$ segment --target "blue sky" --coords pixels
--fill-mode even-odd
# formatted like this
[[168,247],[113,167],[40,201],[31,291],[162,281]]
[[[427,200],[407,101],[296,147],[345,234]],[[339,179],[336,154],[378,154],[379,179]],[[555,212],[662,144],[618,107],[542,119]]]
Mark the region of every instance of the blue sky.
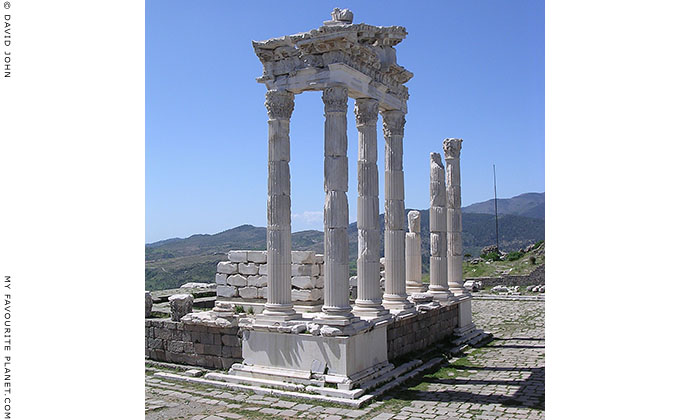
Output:
[[[254,81],[263,71],[250,42],[319,28],[334,7],[349,8],[354,12],[354,22],[382,26],[399,25],[407,28],[408,37],[396,47],[398,63],[415,74],[407,84],[410,93],[404,143],[404,165],[407,208],[429,208],[429,152],[440,152],[444,137],[464,138],[461,156],[463,206],[493,197],[492,164],[496,164],[499,198],[544,190],[544,3],[539,1],[458,1],[439,2],[327,1],[266,1],[258,2],[146,0],[146,242],[201,233],[214,233],[246,223],[263,227],[266,223],[267,157],[267,116],[264,104],[265,86]],[[323,183],[323,106],[319,93],[308,91],[297,96],[291,123],[292,230],[322,229]],[[354,101],[350,99],[348,116],[350,221],[356,221],[356,161],[357,137],[353,113]],[[383,183],[383,138],[379,118],[379,171]]]

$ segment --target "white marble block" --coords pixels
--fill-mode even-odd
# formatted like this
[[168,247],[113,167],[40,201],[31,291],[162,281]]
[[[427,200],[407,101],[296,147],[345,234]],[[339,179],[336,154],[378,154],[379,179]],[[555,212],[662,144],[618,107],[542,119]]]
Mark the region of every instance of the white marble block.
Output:
[[228,258],[229,262],[234,263],[243,263],[247,262],[247,251],[229,251],[228,254]]
[[238,296],[237,295],[237,287],[233,286],[218,286],[216,289],[216,293],[217,297],[229,298]]
[[218,263],[217,267],[217,271],[218,273],[229,274],[234,274],[238,272],[237,263],[233,263],[226,261],[222,261]]
[[266,287],[268,282],[267,277],[266,275],[256,275],[252,276],[248,276],[247,279],[247,285],[249,286],[262,287]]
[[257,287],[249,286],[237,289],[240,296],[241,297],[245,299],[254,299],[258,297],[258,291]]
[[267,255],[266,251],[247,251],[247,257],[249,262],[259,264],[265,264],[267,261]]
[[258,266],[254,263],[241,263],[239,264],[238,265],[238,270],[240,274],[247,275],[257,275],[258,273]]
[[311,264],[315,263],[315,255],[314,251],[292,251],[291,260],[293,264]]
[[227,285],[227,281],[228,275],[226,274],[221,273],[217,273],[215,277],[216,284],[219,285]]
[[235,275],[228,276],[226,284],[238,287],[243,287],[247,285],[247,277],[244,276],[239,274],[235,274]]

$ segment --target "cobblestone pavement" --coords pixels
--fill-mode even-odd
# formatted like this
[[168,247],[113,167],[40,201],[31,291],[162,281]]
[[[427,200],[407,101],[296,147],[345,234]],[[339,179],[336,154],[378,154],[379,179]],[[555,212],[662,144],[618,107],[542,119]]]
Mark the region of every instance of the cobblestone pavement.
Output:
[[381,400],[360,409],[281,399],[164,380],[146,375],[146,419],[151,420],[175,419],[210,420],[261,418],[352,419],[401,420],[438,419],[544,419],[545,342],[544,337],[544,301],[473,300],[473,318],[478,327],[494,333],[495,340],[485,347],[468,350],[464,356],[450,359],[447,364],[395,390]]

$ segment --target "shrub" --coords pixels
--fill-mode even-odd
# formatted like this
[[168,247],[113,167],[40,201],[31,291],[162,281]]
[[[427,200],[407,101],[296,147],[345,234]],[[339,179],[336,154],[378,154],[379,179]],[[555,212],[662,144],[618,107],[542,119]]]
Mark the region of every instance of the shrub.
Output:
[[520,251],[513,251],[508,254],[506,258],[509,261],[515,261],[523,257],[524,255],[524,253]]
[[496,261],[500,260],[500,255],[496,252],[489,252],[491,253],[483,254],[481,257],[486,260]]
[[254,314],[254,311],[252,306],[251,306],[247,309],[246,313],[251,315]]
[[531,256],[530,255],[529,260],[532,265],[536,264],[536,258],[535,256]]
[[236,305],[235,308],[235,312],[238,313],[244,313],[245,311],[242,305]]

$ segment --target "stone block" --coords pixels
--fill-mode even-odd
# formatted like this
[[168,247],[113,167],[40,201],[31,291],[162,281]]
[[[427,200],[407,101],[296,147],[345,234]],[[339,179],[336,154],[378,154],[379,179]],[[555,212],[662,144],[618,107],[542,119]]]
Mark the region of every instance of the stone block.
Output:
[[311,264],[315,263],[315,255],[314,251],[292,251],[291,256],[291,262],[294,264]]
[[215,277],[215,281],[217,285],[224,286],[222,285],[227,285],[227,282],[228,274],[221,273],[217,273]]
[[309,276],[293,276],[292,279],[292,286],[301,289],[311,289],[315,288],[314,281],[315,277]]
[[153,301],[151,293],[149,291],[145,291],[145,318],[147,318],[151,317]]
[[319,301],[323,299],[323,289],[292,289],[291,291],[292,301]]
[[[223,334],[221,337],[221,341],[224,346],[239,346],[241,345],[239,337],[235,336],[236,335]],[[229,356],[224,356],[227,357],[231,357]]]
[[244,276],[239,274],[235,274],[235,275],[228,276],[227,281],[227,285],[231,286],[242,287],[246,286],[247,284],[247,277]]
[[265,275],[255,275],[253,276],[248,276],[247,279],[247,284],[245,284],[249,286],[260,287],[266,287],[267,285],[267,276]]
[[216,293],[218,297],[224,297],[229,298],[238,296],[237,295],[237,287],[235,286],[218,286],[216,290]]
[[247,287],[243,287],[238,289],[239,294],[241,298],[248,299],[253,299],[258,298],[258,291],[257,287],[249,286]]
[[258,298],[265,299],[267,299],[268,292],[268,288],[266,287],[262,287],[258,288]]
[[247,251],[237,251],[233,250],[228,252],[228,258],[229,262],[234,263],[246,263],[247,261]]
[[315,254],[314,258],[314,262],[317,264],[323,264],[324,262],[324,255],[322,254]]
[[222,261],[218,263],[217,268],[217,273],[230,274],[235,274],[239,271],[237,271],[237,263],[234,263],[226,261]]
[[[324,277],[321,275],[314,277],[314,284],[316,288],[324,288]],[[324,266],[320,266],[321,268]]]
[[252,262],[258,264],[265,264],[267,261],[267,255],[266,251],[247,251],[247,254],[248,262]]
[[240,274],[247,275],[257,275],[258,273],[258,266],[254,263],[239,263],[238,266],[238,270]]
[[170,296],[168,300],[170,304],[171,314],[171,319],[174,321],[179,321],[185,315],[192,312],[193,303],[194,297],[190,294],[178,294]]
[[266,264],[262,264],[258,265],[258,275],[259,275],[263,276],[268,274],[268,265]]
[[315,276],[319,274],[318,267],[314,264],[292,264],[291,269],[291,273],[293,277],[298,276]]
[[155,338],[153,339],[147,339],[147,347],[151,349],[163,349],[163,340],[159,338]]

